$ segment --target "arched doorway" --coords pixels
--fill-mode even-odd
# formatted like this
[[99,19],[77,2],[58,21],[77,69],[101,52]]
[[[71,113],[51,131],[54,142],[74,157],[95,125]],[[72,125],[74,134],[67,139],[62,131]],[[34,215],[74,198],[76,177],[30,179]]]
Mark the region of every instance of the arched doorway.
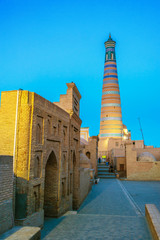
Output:
[[45,216],[52,217],[56,217],[57,215],[57,206],[58,188],[58,176],[57,161],[56,157],[53,151],[52,151],[48,158],[47,163],[45,169],[45,179],[44,198],[44,212]]
[[73,194],[72,198],[73,196],[73,201],[72,206],[73,210],[74,210],[78,209],[76,208],[77,198],[76,188],[77,184],[76,177],[77,176],[76,171],[76,159],[75,150],[73,153]]

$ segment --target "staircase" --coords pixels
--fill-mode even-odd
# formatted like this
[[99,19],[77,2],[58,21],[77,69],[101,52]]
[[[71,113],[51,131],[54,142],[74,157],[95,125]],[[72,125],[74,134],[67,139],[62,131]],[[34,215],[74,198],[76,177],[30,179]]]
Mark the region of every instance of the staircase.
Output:
[[113,173],[109,172],[109,166],[105,165],[107,164],[101,163],[99,164],[98,165],[98,178],[105,179],[115,179],[116,177],[115,173]]

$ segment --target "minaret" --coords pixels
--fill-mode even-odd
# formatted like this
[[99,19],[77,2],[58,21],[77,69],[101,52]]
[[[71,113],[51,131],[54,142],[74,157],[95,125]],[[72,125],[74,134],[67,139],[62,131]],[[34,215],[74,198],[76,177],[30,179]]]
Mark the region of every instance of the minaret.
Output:
[[119,85],[118,81],[117,68],[116,62],[115,47],[116,42],[112,40],[111,35],[109,35],[109,39],[105,42],[105,51],[106,49],[105,56],[104,70],[103,85],[102,93],[101,112],[100,126],[99,143],[99,151],[104,152],[101,154],[105,154],[105,151],[107,151],[108,139],[111,138],[122,138],[123,125],[122,122],[121,104],[120,97]]

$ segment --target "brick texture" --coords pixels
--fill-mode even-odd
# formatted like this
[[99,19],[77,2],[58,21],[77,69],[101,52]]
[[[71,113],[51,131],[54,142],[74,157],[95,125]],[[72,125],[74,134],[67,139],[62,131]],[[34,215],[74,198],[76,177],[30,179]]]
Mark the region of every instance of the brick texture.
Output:
[[4,232],[13,226],[13,183],[13,158],[10,156],[2,156],[1,154],[0,159],[0,234]]
[[[81,120],[79,117],[79,104],[81,96],[75,84],[71,82],[68,86],[67,94],[61,95],[59,103],[52,103],[33,92],[25,91],[21,90],[17,91],[2,92],[1,98],[0,121],[0,132],[3,134],[0,142],[0,154],[14,156],[14,168],[16,197],[14,207],[16,224],[24,225],[43,226],[43,208],[46,216],[58,217],[67,211],[73,209],[78,209],[81,201],[80,192],[80,132]],[[4,171],[4,181],[7,188],[6,197],[7,202],[12,197],[13,191],[8,191],[12,188],[12,181],[8,179]],[[5,171],[12,171],[11,168],[7,170],[7,165]],[[12,208],[7,207],[8,211]],[[87,176],[86,180],[90,182]],[[11,205],[11,201],[7,203]]]

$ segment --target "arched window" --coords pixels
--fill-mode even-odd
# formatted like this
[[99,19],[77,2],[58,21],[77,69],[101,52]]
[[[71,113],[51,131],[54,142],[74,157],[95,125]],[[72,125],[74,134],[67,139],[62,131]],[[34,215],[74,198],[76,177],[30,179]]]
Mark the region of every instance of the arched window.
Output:
[[42,143],[42,130],[40,124],[38,124],[37,127],[37,143]]
[[91,155],[90,152],[86,152],[86,156],[90,159]]
[[111,60],[113,60],[113,53],[111,53]]
[[34,178],[39,178],[40,176],[41,170],[40,161],[39,157],[36,157],[34,164]]

